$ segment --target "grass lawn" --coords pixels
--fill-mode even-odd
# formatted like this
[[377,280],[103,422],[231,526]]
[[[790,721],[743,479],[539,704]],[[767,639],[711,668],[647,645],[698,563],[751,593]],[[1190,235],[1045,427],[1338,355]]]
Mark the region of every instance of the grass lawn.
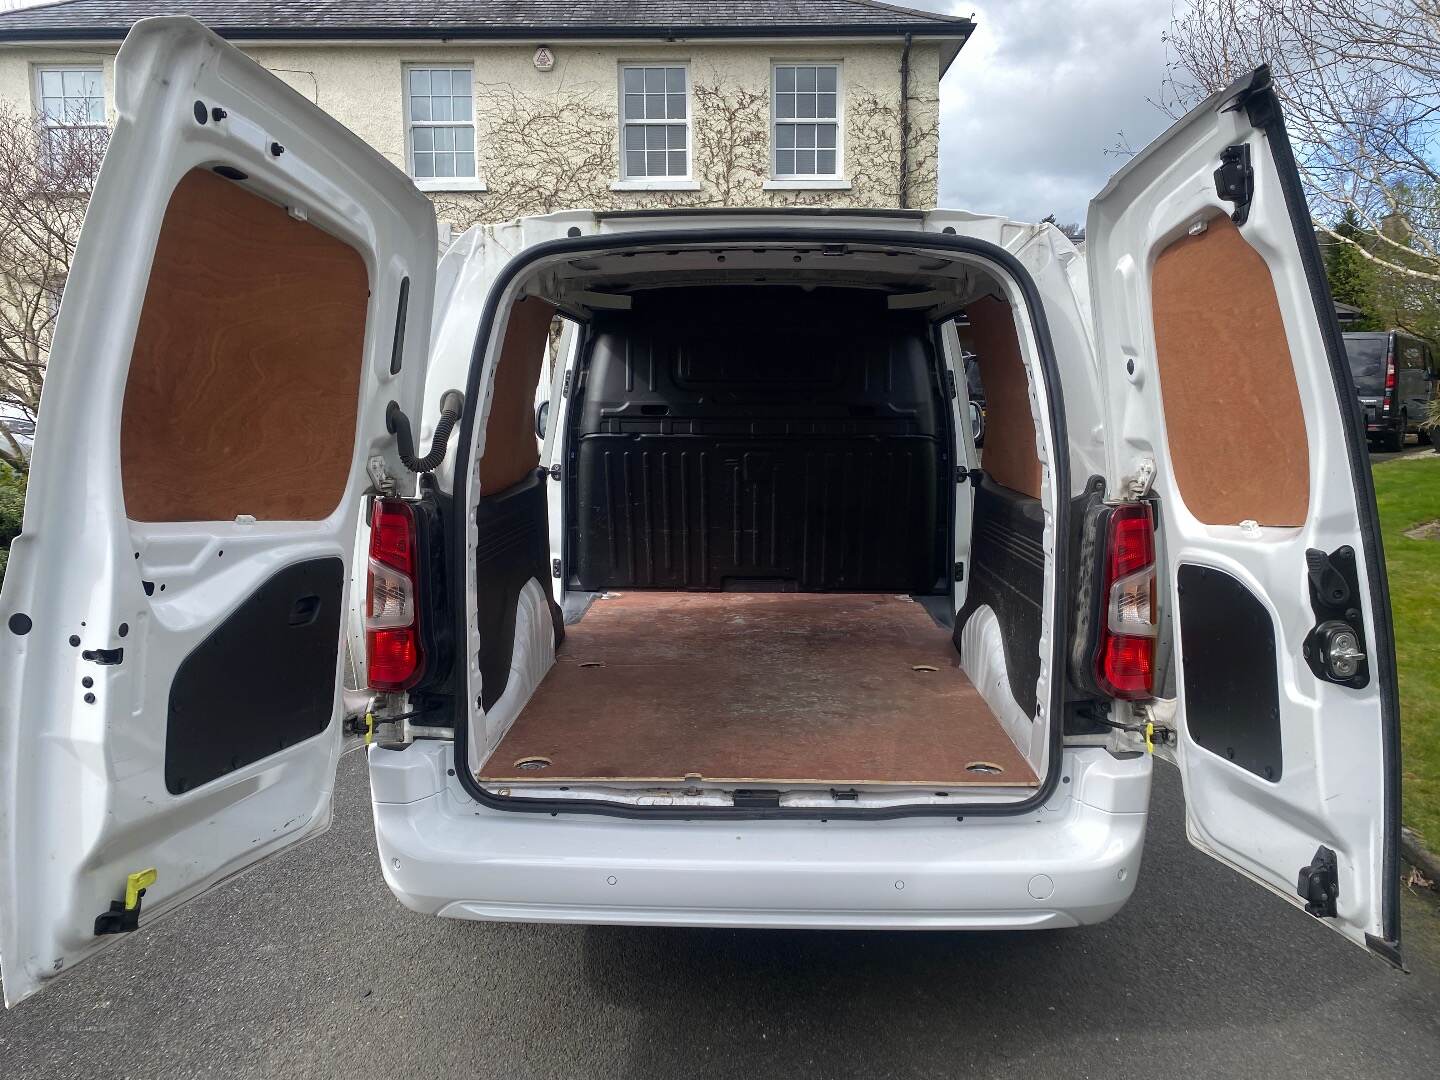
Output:
[[1429,454],[1422,458],[1392,460],[1374,466],[1373,473],[1382,524],[1396,634],[1402,717],[1403,769],[1403,815],[1406,823],[1422,835],[1432,850],[1440,848],[1440,540],[1406,539],[1404,531],[1422,522],[1440,520],[1440,455]]

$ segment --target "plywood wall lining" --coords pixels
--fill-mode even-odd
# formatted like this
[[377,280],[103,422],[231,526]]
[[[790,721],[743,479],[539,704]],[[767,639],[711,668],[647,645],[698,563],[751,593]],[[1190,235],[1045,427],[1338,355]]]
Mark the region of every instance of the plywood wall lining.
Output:
[[220,521],[247,514],[261,520],[320,520],[333,512],[343,496],[352,464],[370,280],[363,258],[353,247],[245,189],[206,170],[192,170],[178,183],[165,212],[134,345],[122,408],[121,465],[126,514],[134,521]]
[[1235,525],[1247,519],[1271,526],[1303,525],[1309,510],[1309,461],[1307,437],[1294,366],[1272,277],[1263,259],[1227,216],[1212,218],[1206,231],[1180,238],[1161,252],[1154,266],[1151,282],[1157,368],[1172,469],[1184,504],[1199,521],[1213,525]]
[[1031,407],[1028,377],[1023,361],[1011,305],[995,297],[985,297],[967,306],[971,338],[984,389],[986,404],[985,444],[982,450],[982,467],[996,483],[1035,498],[1041,496],[1041,469],[1036,447],[1036,423]]
[[528,477],[539,465],[539,449],[535,427],[535,394],[545,355],[547,339],[556,308],[544,300],[532,297],[519,300],[511,310],[494,377],[494,386],[485,431],[484,447],[478,470],[481,497],[506,490]]

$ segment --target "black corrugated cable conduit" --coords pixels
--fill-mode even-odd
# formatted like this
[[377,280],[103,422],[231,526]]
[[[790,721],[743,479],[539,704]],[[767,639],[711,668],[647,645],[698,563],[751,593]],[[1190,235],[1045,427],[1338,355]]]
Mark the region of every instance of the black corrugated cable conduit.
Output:
[[465,399],[463,393],[457,390],[446,391],[441,400],[441,415],[434,432],[430,451],[422,458],[416,458],[414,442],[410,421],[398,403],[392,400],[387,409],[386,422],[388,431],[396,436],[400,460],[405,467],[415,473],[428,473],[437,468],[445,456],[449,436],[463,413]]

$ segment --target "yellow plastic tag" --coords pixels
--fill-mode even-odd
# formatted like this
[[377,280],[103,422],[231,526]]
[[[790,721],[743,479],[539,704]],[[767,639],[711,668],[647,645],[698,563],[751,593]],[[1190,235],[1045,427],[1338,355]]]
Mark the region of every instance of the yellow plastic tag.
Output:
[[365,730],[364,743],[369,746],[373,740],[375,722],[374,721],[373,712],[367,711],[365,718]]
[[158,877],[157,869],[153,867],[128,875],[125,894],[125,910],[133,910],[138,906],[141,892],[145,889],[154,884]]
[[1147,721],[1144,731],[1145,745],[1147,753],[1153,754],[1154,750],[1153,736],[1154,732],[1154,725],[1153,721]]

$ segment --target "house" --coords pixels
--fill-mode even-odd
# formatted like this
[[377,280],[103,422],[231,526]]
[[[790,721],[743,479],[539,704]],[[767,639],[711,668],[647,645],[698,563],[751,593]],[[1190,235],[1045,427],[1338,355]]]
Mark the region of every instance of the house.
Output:
[[974,28],[972,21],[868,0],[437,0],[398,5],[381,0],[66,0],[0,15],[0,104],[36,112],[53,124],[103,125],[114,116],[114,57],[129,27],[139,18],[186,13],[205,23],[352,129],[431,192],[443,219],[457,226],[580,206],[607,209],[713,206],[933,206],[938,188],[939,84]]

